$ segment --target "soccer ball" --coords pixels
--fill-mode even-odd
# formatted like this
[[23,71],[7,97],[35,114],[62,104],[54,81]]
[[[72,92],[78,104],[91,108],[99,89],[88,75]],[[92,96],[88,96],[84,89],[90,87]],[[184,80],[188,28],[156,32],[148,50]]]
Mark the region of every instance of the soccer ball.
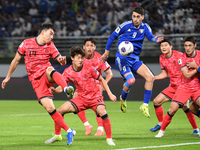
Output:
[[119,47],[119,53],[124,56],[127,56],[131,54],[134,50],[133,44],[131,42],[127,41],[124,41],[120,43],[118,49]]

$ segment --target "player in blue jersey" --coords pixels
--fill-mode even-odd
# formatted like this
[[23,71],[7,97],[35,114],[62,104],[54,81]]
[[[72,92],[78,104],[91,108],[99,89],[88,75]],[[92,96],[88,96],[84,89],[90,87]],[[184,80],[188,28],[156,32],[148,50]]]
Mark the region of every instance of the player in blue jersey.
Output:
[[118,68],[119,71],[123,77],[126,81],[123,86],[122,92],[120,96],[120,106],[121,110],[125,113],[127,108],[126,101],[129,92],[131,88],[135,81],[135,77],[134,77],[133,73],[136,73],[141,76],[146,80],[144,88],[145,88],[144,98],[144,102],[140,107],[140,109],[146,117],[150,117],[149,113],[149,109],[148,105],[152,94],[152,92],[154,77],[150,70],[148,68],[143,62],[139,60],[139,56],[142,50],[143,41],[145,37],[150,41],[157,42],[161,42],[163,39],[163,37],[153,35],[150,27],[147,23],[143,22],[144,16],[144,9],[140,7],[135,7],[132,12],[132,20],[128,21],[126,21],[116,28],[114,32],[112,33],[108,39],[104,54],[103,54],[101,58],[103,61],[107,60],[109,53],[110,48],[114,40],[119,37],[118,42],[118,46],[123,41],[129,41],[133,44],[134,48],[134,52],[128,56],[122,56],[117,49],[115,63]]

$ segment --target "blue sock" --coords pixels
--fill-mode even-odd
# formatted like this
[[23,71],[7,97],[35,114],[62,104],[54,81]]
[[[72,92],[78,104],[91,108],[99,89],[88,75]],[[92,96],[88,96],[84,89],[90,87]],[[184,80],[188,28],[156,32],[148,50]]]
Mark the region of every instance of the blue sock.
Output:
[[195,115],[199,118],[200,114],[200,109]]
[[124,92],[126,91],[122,90],[122,95],[121,93],[122,97],[121,95],[122,100],[126,100],[129,92]]
[[144,103],[149,104],[150,99],[152,94],[152,90],[145,90],[144,99]]

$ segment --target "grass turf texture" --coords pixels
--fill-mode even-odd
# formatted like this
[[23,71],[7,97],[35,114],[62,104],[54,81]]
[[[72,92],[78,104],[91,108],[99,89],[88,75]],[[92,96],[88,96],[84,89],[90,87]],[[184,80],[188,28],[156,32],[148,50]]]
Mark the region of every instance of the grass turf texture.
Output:
[[[93,135],[96,133],[97,125],[94,112],[91,110],[86,110],[86,115],[89,122],[93,127],[91,135],[87,136],[85,134],[85,130],[84,126],[76,114],[65,114],[65,122],[73,129],[77,131],[77,133],[72,144],[68,147],[66,143],[67,139],[63,138],[66,132],[62,129],[63,140],[52,144],[44,144],[45,140],[51,138],[54,131],[54,122],[43,107],[38,104],[37,101],[12,101],[8,100],[6,101],[0,100],[0,135],[1,139],[0,146],[0,150],[88,150],[92,149],[99,150],[105,150],[129,148],[136,149],[145,149],[168,150],[199,149],[199,144],[195,144],[195,143],[200,142],[200,137],[190,134],[193,130],[184,112],[180,108],[173,118],[171,123],[166,130],[164,137],[160,138],[155,138],[155,135],[159,132],[151,132],[148,130],[157,124],[157,118],[156,118],[152,102],[150,102],[150,118],[146,118],[139,109],[139,107],[142,103],[142,101],[127,101],[128,106],[127,113],[121,113],[119,106],[119,101],[115,103],[108,101],[105,102],[107,107],[107,112],[111,120],[113,137],[116,146],[108,146],[106,142],[106,136],[96,137]],[[154,146],[179,144],[181,143],[194,143],[194,144],[188,145],[164,147],[155,147],[151,148],[147,146]],[[54,101],[56,108],[57,108],[65,102],[56,100]],[[170,104],[169,102],[163,105],[165,114],[169,108]],[[196,116],[197,123],[199,126],[199,120]]]

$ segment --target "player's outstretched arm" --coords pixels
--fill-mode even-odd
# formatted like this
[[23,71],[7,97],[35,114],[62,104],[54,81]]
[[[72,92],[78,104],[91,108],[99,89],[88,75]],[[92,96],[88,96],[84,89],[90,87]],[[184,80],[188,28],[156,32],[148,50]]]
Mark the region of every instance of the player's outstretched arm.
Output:
[[15,56],[10,65],[9,71],[8,72],[6,78],[3,80],[1,85],[2,89],[4,89],[6,85],[9,81],[12,74],[14,72],[18,65],[22,57],[23,56],[19,55],[18,51]]
[[104,62],[108,59],[109,55],[109,50],[105,50],[104,54],[100,57],[100,60]]
[[159,75],[155,76],[154,77],[155,80],[160,80],[164,79],[168,77],[168,74],[166,70],[162,70],[162,71]]
[[116,96],[111,93],[113,92],[111,92],[109,87],[106,82],[101,75],[99,78],[99,80],[101,83],[103,87],[106,91],[111,101],[116,102]]
[[57,58],[57,60],[60,64],[61,65],[63,66],[67,64],[66,57],[67,56],[61,56]]
[[160,35],[156,36],[155,36],[153,40],[154,41],[158,43],[162,41],[164,38],[165,37],[160,37]]

